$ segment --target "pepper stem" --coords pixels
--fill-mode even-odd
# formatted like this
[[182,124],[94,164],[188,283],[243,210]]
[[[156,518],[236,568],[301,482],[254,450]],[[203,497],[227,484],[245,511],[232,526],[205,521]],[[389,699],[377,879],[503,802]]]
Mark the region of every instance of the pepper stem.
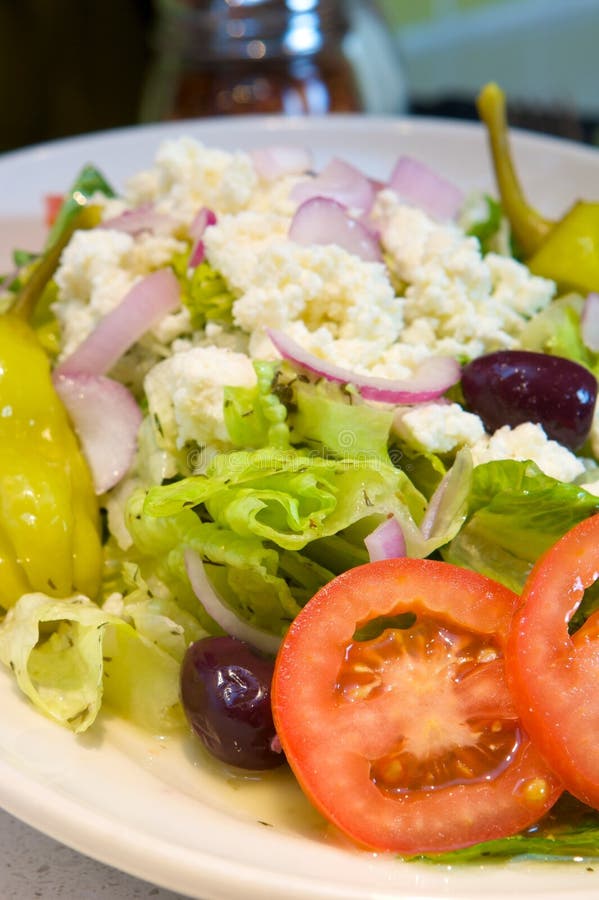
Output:
[[510,223],[515,238],[526,258],[534,253],[555,223],[545,219],[528,204],[515,171],[510,150],[506,110],[506,102],[504,93],[496,83],[488,83],[482,89],[477,98],[477,109],[481,120],[486,125],[492,155],[496,180],[504,211]]
[[19,292],[13,305],[12,312],[27,321],[32,318],[39,300],[47,284],[52,277],[59,263],[61,254],[75,230],[91,228],[98,224],[99,217],[98,208],[94,206],[83,206],[71,220],[68,226],[64,228],[54,243],[46,249],[35,265],[30,276]]

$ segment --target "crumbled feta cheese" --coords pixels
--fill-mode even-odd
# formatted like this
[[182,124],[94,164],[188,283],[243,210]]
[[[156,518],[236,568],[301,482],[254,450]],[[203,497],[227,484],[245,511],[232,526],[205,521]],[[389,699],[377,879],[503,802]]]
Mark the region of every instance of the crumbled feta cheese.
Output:
[[506,459],[517,460],[532,460],[545,474],[565,482],[571,482],[585,471],[584,462],[556,441],[548,439],[541,425],[528,422],[519,425],[513,429],[505,425],[490,435],[486,435],[471,447],[474,466],[487,462]]
[[210,264],[223,275],[229,287],[239,295],[247,289],[249,273],[258,267],[260,258],[272,243],[283,241],[287,238],[291,219],[289,217],[269,212],[244,211],[236,215],[224,215],[219,217],[217,223],[205,231],[204,240],[206,257]]
[[199,446],[221,449],[230,444],[223,416],[224,390],[225,385],[251,387],[256,384],[256,376],[250,360],[246,355],[215,347],[193,347],[158,363],[146,376],[144,383],[150,415],[157,428],[157,444],[170,451],[180,450],[189,441]]
[[[396,297],[384,266],[379,263],[366,262],[336,245],[301,245],[287,239],[290,219],[272,214],[245,212],[235,217],[225,217],[207,231],[205,237],[206,255],[211,264],[222,273],[238,296],[233,306],[234,323],[251,335],[268,327],[290,330],[292,325],[304,327],[299,341],[306,347],[343,365],[346,356],[353,369],[372,365],[399,335],[403,322],[403,301]],[[328,331],[320,333],[317,348],[312,347],[314,340],[310,339],[320,328]],[[344,347],[340,341],[351,343]]]
[[[77,230],[62,254],[55,276],[59,297],[53,305],[53,310],[60,324],[62,333],[62,358],[68,356],[88,335],[102,318],[119,304],[136,281],[153,271],[168,264],[175,254],[186,248],[185,244],[167,235],[159,236],[144,234],[137,237],[111,229]],[[190,327],[188,318],[185,322],[177,319],[177,327]],[[181,333],[171,320],[169,329],[177,334]]]
[[289,217],[293,216],[298,206],[297,202],[292,199],[291,194],[293,188],[301,179],[297,176],[286,176],[270,182],[261,181],[247,203],[247,209],[255,212],[270,213]]
[[218,213],[233,213],[242,210],[251,199],[258,181],[251,159],[248,154],[241,152],[231,153],[218,149],[205,147],[202,143],[187,137],[164,142],[159,149],[153,167],[136,175],[127,182],[125,196],[130,206],[137,206],[152,201],[158,211],[166,213],[182,224],[189,225],[201,207],[206,206]]
[[439,453],[446,453],[465,445],[472,446],[484,437],[484,425],[477,415],[467,412],[457,403],[444,404],[438,403],[427,403],[400,411],[394,421],[394,430],[411,445],[426,452]]
[[402,204],[392,191],[381,191],[373,214],[381,229],[381,240],[397,276],[407,284],[404,311],[406,326],[401,335],[401,342],[413,345],[422,344],[432,353],[472,358],[493,350],[517,346],[517,338],[529,318],[549,304],[555,292],[554,282],[533,275],[517,261],[495,254],[481,255],[479,241],[466,235],[454,224],[437,224],[420,210]]
[[595,496],[599,496],[599,479],[591,482],[585,482],[580,484],[580,487],[585,490],[589,493]]

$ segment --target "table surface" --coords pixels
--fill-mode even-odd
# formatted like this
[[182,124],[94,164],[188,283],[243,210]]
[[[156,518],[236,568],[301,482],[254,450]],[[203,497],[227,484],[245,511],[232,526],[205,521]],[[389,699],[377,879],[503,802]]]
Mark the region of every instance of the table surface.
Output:
[[24,824],[0,809],[0,897],[4,900],[86,900],[92,898],[111,900],[186,900],[182,895],[166,890],[128,875],[76,852]]

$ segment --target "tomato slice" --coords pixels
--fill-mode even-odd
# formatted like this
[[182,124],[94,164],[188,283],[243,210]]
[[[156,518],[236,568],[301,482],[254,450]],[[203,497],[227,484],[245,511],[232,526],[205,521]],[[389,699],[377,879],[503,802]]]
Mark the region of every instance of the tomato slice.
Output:
[[61,194],[47,194],[44,198],[44,218],[46,226],[50,227],[54,224],[64,200],[64,196]]
[[[369,848],[410,854],[443,851],[518,832],[536,821],[558,798],[561,786],[522,730],[505,681],[503,653],[517,597],[506,588],[475,573],[433,560],[394,559],[371,563],[346,572],[320,590],[293,622],[277,658],[272,689],[273,712],[278,735],[291,767],[307,795],[327,818],[357,842]],[[361,639],[366,624],[383,626],[371,638]],[[411,614],[412,622],[389,622],[389,617]]]
[[586,803],[599,808],[599,691],[599,612],[594,612],[574,634],[569,634],[569,622],[581,603],[585,590],[599,578],[599,514],[577,525],[544,554],[533,569],[526,583],[506,651],[507,675],[524,725],[540,751],[570,792]]

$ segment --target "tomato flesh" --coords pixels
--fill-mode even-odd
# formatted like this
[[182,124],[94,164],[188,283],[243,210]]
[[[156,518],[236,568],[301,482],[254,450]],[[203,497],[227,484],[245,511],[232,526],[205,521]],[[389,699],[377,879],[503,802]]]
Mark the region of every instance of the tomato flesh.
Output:
[[383,791],[392,793],[437,788],[496,776],[507,764],[520,743],[519,730],[514,719],[489,716],[487,712],[465,718],[460,690],[463,680],[480,665],[481,657],[487,664],[498,658],[498,650],[471,634],[452,631],[431,620],[421,618],[409,629],[390,629],[367,643],[355,641],[348,646],[335,690],[348,702],[363,701],[394,689],[402,691],[402,733],[391,737],[391,750],[371,763],[371,780]]
[[[306,606],[291,627],[278,655],[272,689],[274,722],[288,760],[305,792],[329,820],[360,844],[378,850],[389,850],[408,854],[443,851],[518,832],[537,821],[559,796],[562,787],[522,730],[505,679],[503,653],[516,598],[509,590],[474,573],[432,560],[398,559],[369,564],[345,573],[323,588]],[[374,619],[405,614],[416,616],[408,628],[386,628],[368,640],[359,640],[360,629]]]
[[599,808],[599,753],[597,739],[599,732],[599,613],[595,611],[573,635],[569,633],[569,622],[582,601],[585,590],[599,578],[599,515],[595,515],[576,526],[554,545],[536,564],[526,583],[506,651],[507,675],[524,725],[545,758],[562,780],[566,788],[583,802]]

